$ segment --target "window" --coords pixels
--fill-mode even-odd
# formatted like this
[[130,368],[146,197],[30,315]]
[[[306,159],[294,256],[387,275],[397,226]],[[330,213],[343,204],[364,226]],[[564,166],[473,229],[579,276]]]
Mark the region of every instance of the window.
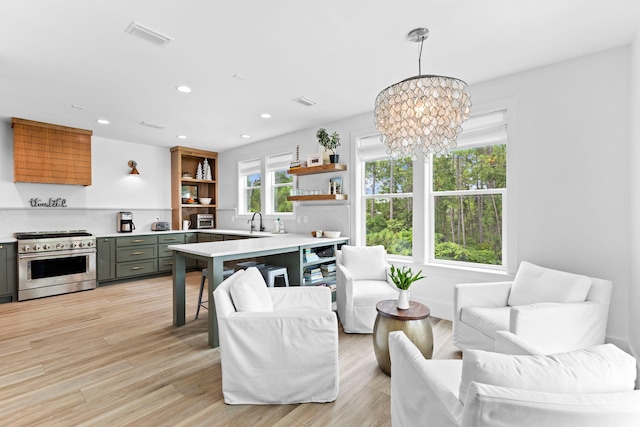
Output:
[[294,176],[287,173],[293,157],[291,152],[272,156],[266,158],[268,183],[267,194],[267,199],[266,214],[289,214],[293,213],[293,203],[287,199],[293,186]]
[[384,245],[389,254],[412,256],[412,223],[413,201],[412,189],[413,181],[413,163],[409,157],[403,159],[394,159],[370,161],[365,163],[365,179],[366,241],[367,245]]
[[432,259],[439,261],[451,261],[503,266],[504,238],[504,225],[503,216],[505,212],[507,181],[506,111],[500,111],[470,118],[458,140],[458,148],[451,151],[448,156],[432,157],[431,195],[430,202],[432,217]]
[[239,197],[239,214],[248,214],[252,212],[257,212],[261,211],[261,185],[262,181],[261,176],[261,161],[257,159],[255,160],[241,161],[238,168],[239,172],[239,187],[240,192]]
[[362,204],[364,211],[364,232],[366,245],[384,245],[388,254],[403,256],[411,256],[413,252],[412,248],[413,234],[413,163],[410,158],[398,159],[390,159],[380,147],[379,135],[359,140],[358,145],[359,156],[363,161],[363,176]]
[[[354,242],[359,245],[384,245],[391,257],[410,257],[412,262],[420,264],[429,263],[507,270],[509,259],[516,259],[513,252],[517,246],[516,236],[507,233],[509,221],[513,225],[515,220],[514,215],[507,216],[507,207],[513,207],[513,197],[507,199],[508,192],[515,189],[513,168],[507,168],[507,158],[513,158],[517,146],[511,141],[507,147],[507,136],[515,135],[515,130],[509,133],[507,127],[508,117],[517,110],[511,99],[476,107],[476,113],[464,123],[464,131],[458,136],[457,147],[448,156],[432,157],[426,163],[421,160],[412,163],[409,159],[391,159],[380,141],[380,135],[373,132],[356,137],[356,164],[354,168],[354,182],[357,195],[353,203],[356,214],[353,220]],[[507,190],[507,176],[510,176],[511,188]]]

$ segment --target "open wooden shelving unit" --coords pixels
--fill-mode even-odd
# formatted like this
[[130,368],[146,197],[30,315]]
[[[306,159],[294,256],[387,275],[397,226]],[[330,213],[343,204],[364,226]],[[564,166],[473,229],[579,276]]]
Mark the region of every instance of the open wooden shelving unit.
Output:
[[[347,170],[347,165],[335,163],[326,164],[310,167],[306,167],[290,168],[288,171],[289,174],[301,176],[337,172],[342,172]],[[318,195],[308,195],[288,196],[286,200],[293,201],[317,201],[340,200],[347,200],[348,196],[344,194],[322,194]]]
[[[172,219],[172,230],[180,230],[182,225],[182,220],[190,220],[190,214],[207,213],[214,215],[214,224],[217,224],[217,220],[216,209],[218,205],[218,198],[217,175],[218,166],[217,161],[218,153],[178,146],[170,149],[171,153]],[[182,185],[192,185],[197,187],[198,191],[198,197],[208,197],[212,198],[212,203],[208,205],[197,203],[182,203]],[[189,177],[183,177],[182,172],[189,172],[195,176],[197,165],[205,160],[207,158],[212,170],[212,180],[197,179]]]

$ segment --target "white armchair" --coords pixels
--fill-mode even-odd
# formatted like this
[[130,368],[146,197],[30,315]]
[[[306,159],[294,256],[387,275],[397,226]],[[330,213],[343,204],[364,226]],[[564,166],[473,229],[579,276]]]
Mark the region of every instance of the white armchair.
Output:
[[388,276],[389,267],[386,256],[386,251],[383,246],[350,246],[344,245],[337,253],[336,296],[337,311],[345,333],[372,333],[377,313],[376,304],[380,301],[388,299],[398,299],[398,289],[390,280]]
[[579,426],[583,427],[600,426],[630,427],[640,425],[640,391],[634,389],[636,374],[635,359],[610,343],[572,352],[543,356],[516,356],[478,350],[466,350],[463,360],[426,360],[416,346],[400,330],[389,334],[391,362],[391,420],[394,427],[430,426],[447,427],[490,427]]
[[540,267],[527,262],[522,262],[514,280],[509,282],[459,284],[454,286],[453,342],[458,349],[478,349],[493,351],[495,344],[495,332],[500,331],[509,331],[547,354],[584,348],[604,343],[612,285],[610,281]]
[[253,267],[238,272],[221,283],[214,291],[214,299],[218,324],[222,374],[222,385],[224,400],[226,404],[281,404],[311,402],[330,402],[337,398],[339,381],[338,358],[338,335],[336,314],[331,310],[331,293],[329,288],[316,286],[268,288],[259,270]]

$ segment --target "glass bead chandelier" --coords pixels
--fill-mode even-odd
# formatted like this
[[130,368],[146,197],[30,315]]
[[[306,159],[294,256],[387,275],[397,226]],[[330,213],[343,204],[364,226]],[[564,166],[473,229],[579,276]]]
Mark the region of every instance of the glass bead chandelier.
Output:
[[429,36],[429,30],[425,28],[418,28],[411,31],[407,37],[411,42],[420,42],[419,75],[404,80],[381,91],[375,101],[375,126],[382,135],[381,140],[387,147],[387,153],[394,158],[411,156],[412,160],[417,160],[418,146],[423,154],[425,162],[429,159],[429,154],[444,155],[457,146],[457,136],[462,130],[461,124],[469,117],[471,102],[467,84],[463,81],[455,78],[435,75],[421,75],[421,59],[423,42]]

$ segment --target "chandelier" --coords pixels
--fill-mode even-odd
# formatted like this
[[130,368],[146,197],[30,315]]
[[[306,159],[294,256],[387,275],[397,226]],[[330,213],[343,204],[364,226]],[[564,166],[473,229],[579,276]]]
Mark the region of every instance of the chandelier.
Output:
[[456,78],[433,75],[421,75],[421,59],[423,42],[429,36],[429,30],[425,28],[418,28],[411,31],[407,37],[411,42],[420,42],[419,75],[404,80],[388,87],[380,92],[375,101],[375,126],[382,135],[381,140],[387,147],[387,153],[393,158],[411,156],[412,160],[416,161],[418,148],[422,151],[425,161],[429,159],[429,154],[434,154],[439,157],[446,154],[457,145],[457,136],[462,130],[461,124],[468,118],[471,104],[467,83]]

